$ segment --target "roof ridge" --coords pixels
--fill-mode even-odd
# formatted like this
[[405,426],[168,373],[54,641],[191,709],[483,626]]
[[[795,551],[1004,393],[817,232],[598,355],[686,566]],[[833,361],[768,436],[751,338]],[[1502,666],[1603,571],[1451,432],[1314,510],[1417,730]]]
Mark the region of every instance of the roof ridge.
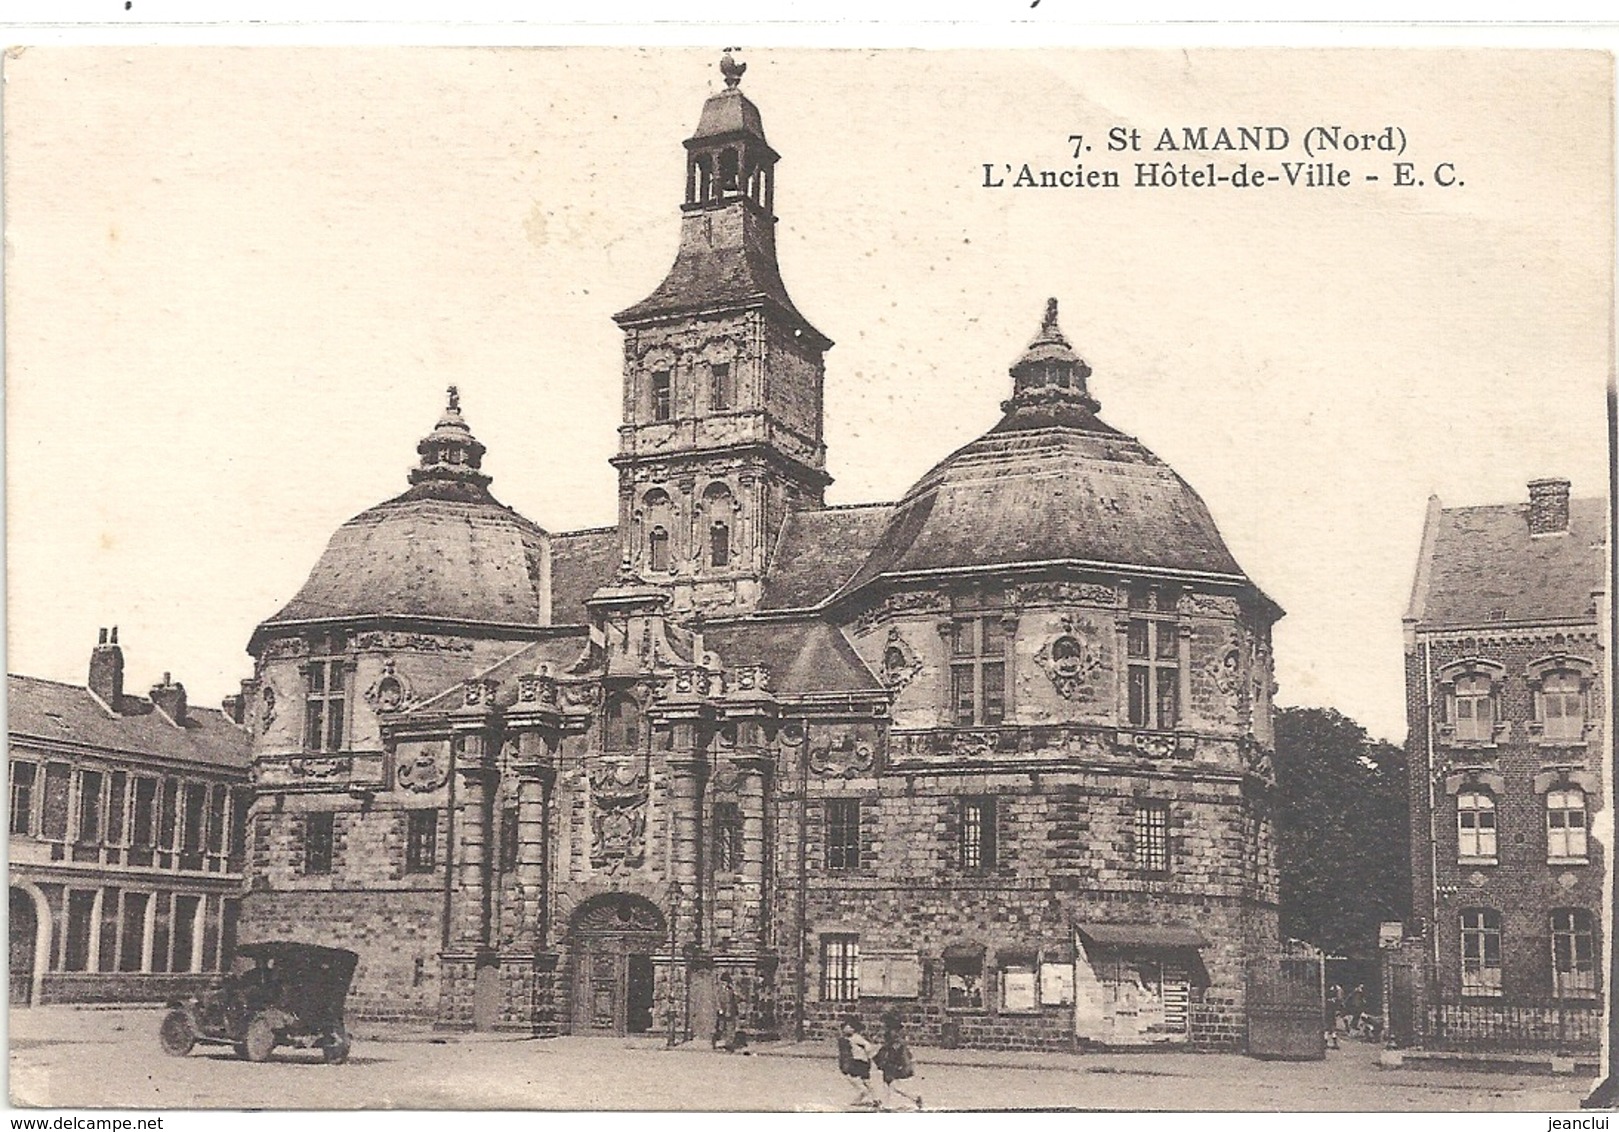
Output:
[[578,530],[550,532],[553,539],[573,537],[591,534],[616,533],[618,529],[617,524],[604,526],[576,529]]

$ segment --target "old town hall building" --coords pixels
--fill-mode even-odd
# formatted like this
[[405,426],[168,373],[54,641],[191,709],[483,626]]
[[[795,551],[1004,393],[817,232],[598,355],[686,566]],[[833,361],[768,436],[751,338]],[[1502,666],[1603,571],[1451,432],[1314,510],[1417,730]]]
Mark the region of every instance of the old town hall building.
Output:
[[1024,1048],[1240,1040],[1244,960],[1277,949],[1277,870],[1272,833],[1272,625],[1282,613],[1237,566],[1197,494],[1140,443],[1100,420],[1087,366],[1060,330],[1055,300],[1016,363],[998,424],[930,469],[898,502],[829,507],[823,423],[824,356],[833,343],[795,307],[778,273],[773,206],[777,159],[731,58],[686,147],[679,253],[657,290],[615,316],[625,338],[616,525],[553,533],[497,502],[456,393],[418,451],[406,491],[341,525],[297,596],[255,630],[250,701],[256,793],[242,937],[293,937],[354,948],[362,956],[351,1006],[358,1015],[536,1032],[711,1034],[718,1000],[738,1000],[743,1029],[755,1035],[823,1034],[838,1016],[899,1007],[919,1041]]

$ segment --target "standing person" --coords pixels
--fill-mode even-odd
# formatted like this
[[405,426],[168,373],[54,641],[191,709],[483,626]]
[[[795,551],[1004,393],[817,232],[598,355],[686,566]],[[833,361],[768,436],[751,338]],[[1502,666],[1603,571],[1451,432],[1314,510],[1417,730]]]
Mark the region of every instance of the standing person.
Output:
[[712,1045],[716,1048],[720,1048],[728,1052],[734,1052],[737,1044],[738,1008],[737,998],[730,974],[721,975],[717,996],[716,1029]]
[[1346,998],[1345,1005],[1351,1031],[1355,1036],[1364,1038],[1365,1017],[1364,1013],[1366,996],[1363,984],[1356,984]]
[[1326,1011],[1327,1011],[1326,1030],[1328,1048],[1339,1048],[1339,1033],[1347,1028],[1345,1015],[1344,992],[1341,984],[1333,983],[1329,989],[1327,996]]
[[839,1044],[839,1068],[855,1087],[857,1096],[852,1103],[880,1107],[880,1101],[873,1092],[870,1083],[871,1061],[877,1050],[863,1032],[863,1027],[858,1015],[849,1015],[842,1023]]
[[896,1082],[914,1077],[914,1061],[903,1031],[903,1024],[896,1010],[889,1009],[882,1016],[883,1030],[882,1041],[874,1062],[882,1073],[890,1104],[895,1093],[904,1098],[918,1110],[922,1109],[922,1099],[919,1092],[913,1094],[899,1087]]

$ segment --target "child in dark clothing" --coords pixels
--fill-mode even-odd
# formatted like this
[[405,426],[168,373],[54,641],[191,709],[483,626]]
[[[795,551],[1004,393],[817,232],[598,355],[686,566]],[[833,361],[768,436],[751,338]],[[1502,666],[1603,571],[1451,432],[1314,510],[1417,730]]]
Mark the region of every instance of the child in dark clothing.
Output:
[[855,1087],[857,1096],[853,1103],[880,1108],[880,1101],[873,1092],[870,1082],[871,1063],[877,1049],[864,1033],[862,1023],[858,1017],[850,1016],[843,1021],[839,1041],[839,1068]]

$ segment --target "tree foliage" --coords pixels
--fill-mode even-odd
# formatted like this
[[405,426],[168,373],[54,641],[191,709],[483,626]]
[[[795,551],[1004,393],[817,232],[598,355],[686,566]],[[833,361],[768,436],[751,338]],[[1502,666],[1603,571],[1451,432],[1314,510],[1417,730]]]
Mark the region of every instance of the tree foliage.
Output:
[[1406,918],[1410,887],[1409,842],[1405,752],[1397,746],[1370,738],[1360,725],[1333,709],[1281,708],[1276,715],[1277,836],[1281,886],[1281,923],[1284,936],[1306,940],[1335,954],[1359,957],[1375,954],[1379,922]]

